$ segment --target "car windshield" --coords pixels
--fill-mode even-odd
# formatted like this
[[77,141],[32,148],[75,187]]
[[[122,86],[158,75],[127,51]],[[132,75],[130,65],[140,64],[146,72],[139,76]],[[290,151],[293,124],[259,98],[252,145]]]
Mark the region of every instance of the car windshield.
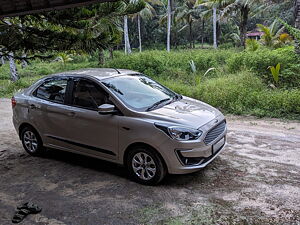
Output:
[[102,82],[106,87],[110,89],[113,93],[117,95],[120,100],[127,106],[135,110],[142,111],[149,111],[164,105],[170,103],[175,100],[178,99],[179,95],[164,87],[153,80],[145,76],[141,75],[124,75],[126,76],[121,76],[109,78]]

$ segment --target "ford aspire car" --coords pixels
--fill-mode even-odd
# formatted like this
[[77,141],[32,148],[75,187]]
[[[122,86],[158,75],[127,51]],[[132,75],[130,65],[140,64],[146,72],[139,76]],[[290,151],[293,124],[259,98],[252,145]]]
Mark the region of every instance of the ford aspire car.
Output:
[[124,165],[128,170],[132,178],[141,183],[151,185],[159,183],[168,174],[183,174],[197,171],[212,162],[224,148],[226,141],[226,120],[220,111],[205,103],[176,93],[143,74],[129,70],[117,69],[100,69],[86,69],[51,75],[43,78],[28,88],[18,93],[12,98],[13,116],[13,122],[22,142],[24,149],[31,155],[36,156],[42,154],[46,147],[76,153],[101,159]]

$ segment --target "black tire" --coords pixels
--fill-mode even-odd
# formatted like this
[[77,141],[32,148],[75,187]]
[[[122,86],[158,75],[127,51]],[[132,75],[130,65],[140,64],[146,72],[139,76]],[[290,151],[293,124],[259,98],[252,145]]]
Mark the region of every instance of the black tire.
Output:
[[[127,157],[126,164],[129,174],[131,177],[133,179],[137,182],[146,185],[155,185],[159,183],[165,176],[167,172],[167,170],[162,158],[161,157],[156,151],[146,146],[137,146],[139,147],[135,147],[130,150]],[[139,170],[137,173],[133,170],[135,165],[135,169],[142,164],[137,164],[133,162],[134,158],[138,157],[139,156],[144,156],[142,155],[146,156],[147,160],[145,160],[148,165],[144,165],[143,169]],[[154,166],[152,165],[155,165],[155,173],[153,173],[153,170]],[[138,174],[143,171],[144,175],[140,174],[140,177]],[[146,178],[146,180],[142,178],[142,177]],[[151,157],[152,161],[150,159]]]
[[39,156],[43,154],[44,153],[44,149],[42,141],[37,131],[33,128],[29,126],[27,126],[22,129],[20,133],[20,137],[24,148],[27,153],[33,156]]

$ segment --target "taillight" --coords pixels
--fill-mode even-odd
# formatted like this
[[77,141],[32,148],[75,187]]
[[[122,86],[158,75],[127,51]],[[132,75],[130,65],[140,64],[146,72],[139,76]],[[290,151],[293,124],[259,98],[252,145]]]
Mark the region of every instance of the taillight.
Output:
[[15,107],[17,103],[14,97],[12,97],[11,100],[12,108],[14,108]]

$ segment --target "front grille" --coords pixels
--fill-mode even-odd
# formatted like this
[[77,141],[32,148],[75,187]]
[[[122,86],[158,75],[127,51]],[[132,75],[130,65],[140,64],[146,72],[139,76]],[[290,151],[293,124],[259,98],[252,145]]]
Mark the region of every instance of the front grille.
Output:
[[226,122],[224,121],[220,123],[209,131],[206,136],[204,140],[205,145],[206,144],[209,144],[218,138],[225,130],[226,126]]

